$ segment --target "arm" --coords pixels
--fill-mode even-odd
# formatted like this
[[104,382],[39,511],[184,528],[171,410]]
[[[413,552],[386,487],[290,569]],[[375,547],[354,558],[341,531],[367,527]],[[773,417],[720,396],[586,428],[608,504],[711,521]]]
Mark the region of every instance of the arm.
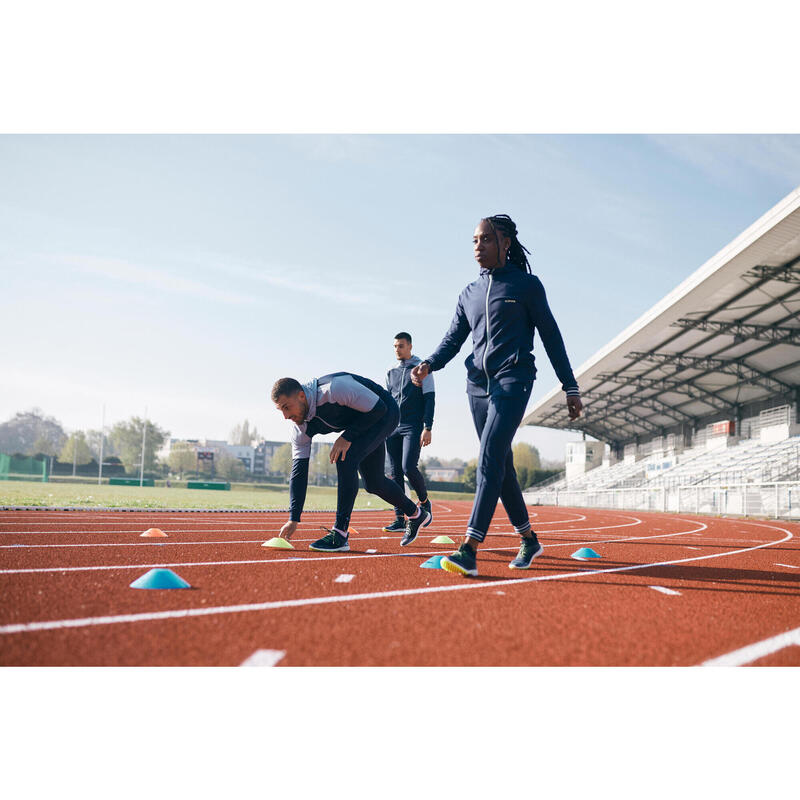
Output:
[[442,369],[459,352],[471,329],[470,325],[463,308],[460,296],[449,328],[441,342],[432,355],[423,361],[430,365],[430,372]]
[[529,298],[529,308],[532,319],[540,335],[549,359],[567,397],[579,397],[580,392],[571,367],[560,331],[547,301],[545,290],[538,278],[534,278],[533,290]]
[[295,523],[300,521],[306,497],[309,469],[309,458],[294,458],[292,464],[290,479],[290,520]]
[[422,381],[423,401],[424,401],[423,420],[424,427],[429,430],[432,429],[434,416],[435,400],[435,392],[434,379],[432,374],[428,374]]

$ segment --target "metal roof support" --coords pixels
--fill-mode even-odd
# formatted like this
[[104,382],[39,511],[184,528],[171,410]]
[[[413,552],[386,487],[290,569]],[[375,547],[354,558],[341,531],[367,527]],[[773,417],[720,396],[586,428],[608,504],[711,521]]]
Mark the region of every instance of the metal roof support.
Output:
[[737,321],[719,321],[682,318],[671,324],[675,327],[712,332],[719,334],[731,335],[740,341],[751,339],[769,342],[773,344],[791,344],[800,346],[800,328],[790,328],[748,324]]

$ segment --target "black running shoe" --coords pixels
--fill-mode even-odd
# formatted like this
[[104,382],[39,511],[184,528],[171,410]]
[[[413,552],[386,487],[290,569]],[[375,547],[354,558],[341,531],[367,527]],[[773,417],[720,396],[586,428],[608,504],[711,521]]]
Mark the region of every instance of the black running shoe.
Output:
[[520,547],[517,555],[509,565],[509,569],[525,569],[529,568],[533,559],[542,554],[543,548],[534,533],[530,538],[522,537]]
[[327,535],[309,545],[309,549],[326,552],[345,552],[350,550],[348,541],[348,537],[344,536],[337,531],[327,529],[323,527],[322,529],[328,531]]
[[404,531],[406,527],[406,523],[404,518],[398,516],[395,521],[381,529],[385,532],[397,532]]
[[442,558],[440,567],[447,571],[465,576],[477,576],[476,555],[474,550],[465,543],[460,546],[458,551]]
[[431,505],[430,499],[427,499],[424,503],[420,503],[419,506],[430,515],[428,521],[423,524],[423,528],[429,526],[433,520]]
[[415,518],[409,518],[406,523],[405,528],[405,534],[402,539],[400,544],[404,547],[410,544],[416,539],[419,528],[424,526],[430,517],[429,513],[421,508],[419,515]]

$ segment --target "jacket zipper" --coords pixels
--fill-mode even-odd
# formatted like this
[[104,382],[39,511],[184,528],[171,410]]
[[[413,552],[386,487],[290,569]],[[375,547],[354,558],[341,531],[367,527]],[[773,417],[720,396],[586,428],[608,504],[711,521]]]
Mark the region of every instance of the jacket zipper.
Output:
[[485,314],[486,336],[486,340],[483,359],[483,368],[487,378],[487,390],[488,392],[490,380],[486,364],[490,339],[489,310],[489,299],[492,283],[492,276],[490,272],[489,277],[489,283],[487,289],[485,303]]

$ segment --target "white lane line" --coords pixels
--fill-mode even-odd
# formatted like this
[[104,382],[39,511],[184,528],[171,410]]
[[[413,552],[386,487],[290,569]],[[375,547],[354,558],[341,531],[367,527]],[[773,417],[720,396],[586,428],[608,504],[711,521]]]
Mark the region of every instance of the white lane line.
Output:
[[793,534],[785,529],[759,523],[751,524],[786,533],[783,538],[753,547],[708,555],[644,564],[495,581],[460,582],[456,584],[347,595],[326,596],[215,607],[181,609],[166,611],[22,623],[0,626],[0,634],[5,635],[58,629],[173,619],[182,619],[201,616],[262,611],[338,603],[412,596],[443,592],[476,590],[487,588],[495,590],[501,587],[622,572],[629,572],[661,566],[707,560],[749,552],[788,541],[793,538]]
[[286,655],[286,651],[263,649],[259,649],[239,665],[242,667],[273,667]]
[[700,666],[741,666],[753,662],[793,645],[800,645],[800,627],[744,647],[715,658],[704,661]]
[[652,589],[667,595],[671,595],[680,596],[681,594],[680,592],[665,587],[653,585],[648,587]]
[[351,574],[341,574],[333,581],[339,583],[347,583],[351,582],[355,575]]
[[796,565],[783,564],[781,563],[775,562],[775,565],[789,568],[794,569],[800,569],[800,566]]
[[[264,537],[260,535],[259,539],[247,540],[192,541],[183,542],[179,541],[157,542],[122,542],[100,543],[75,543],[53,544],[22,544],[0,545],[0,549],[24,548],[29,549],[56,548],[95,547],[144,547],[156,545],[165,546],[204,545],[237,544],[247,544],[262,543]],[[312,539],[294,541],[313,541]]]
[[[266,564],[304,561],[315,562],[335,560],[350,560],[369,557],[368,556],[350,553],[342,556],[314,556],[306,559],[295,557],[266,559],[230,560],[207,562],[184,562],[152,563],[128,565],[103,565],[72,567],[26,568],[0,569],[0,574],[61,573],[110,570],[141,569],[160,567],[173,568],[199,566],[226,566],[256,564]],[[692,531],[637,537],[628,537],[606,540],[591,540],[591,544],[619,543],[668,538],[684,535],[691,535]],[[441,550],[428,553],[385,553],[377,556],[385,558],[406,558],[440,554]],[[584,541],[574,541],[545,545],[545,549],[557,547],[570,547],[587,543]],[[508,547],[493,547],[489,545],[486,549],[494,551],[516,550],[518,546]],[[384,539],[396,539],[396,537],[376,537]],[[702,526],[701,530],[707,526],[703,523],[697,523]]]

